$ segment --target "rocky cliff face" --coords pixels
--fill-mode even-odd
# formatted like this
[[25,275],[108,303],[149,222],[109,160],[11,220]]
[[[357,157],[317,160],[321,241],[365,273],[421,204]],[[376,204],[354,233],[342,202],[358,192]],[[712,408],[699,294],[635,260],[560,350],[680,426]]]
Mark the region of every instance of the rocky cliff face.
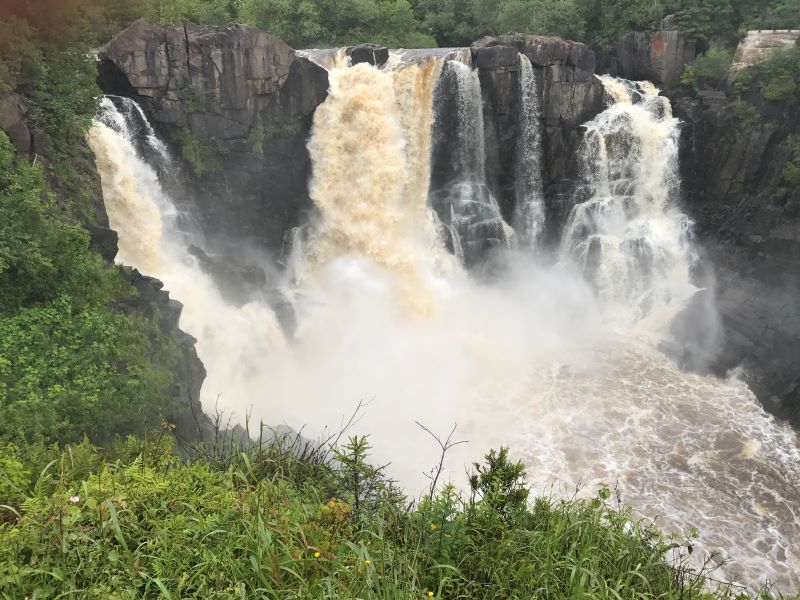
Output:
[[769,411],[800,424],[800,189],[787,180],[785,169],[793,154],[785,143],[789,135],[800,135],[800,96],[788,103],[766,102],[755,88],[748,99],[757,111],[744,121],[726,97],[682,99],[675,103],[678,116],[686,122],[681,153],[687,210],[695,220],[700,240],[715,267],[717,278],[717,304],[722,320],[725,337],[717,365],[721,369],[742,365],[749,383]]
[[249,243],[277,255],[281,254],[284,233],[300,223],[302,213],[310,207],[307,186],[310,164],[305,144],[314,110],[327,94],[327,72],[307,59],[298,57],[285,43],[257,29],[241,25],[222,27],[189,24],[173,28],[136,22],[100,50],[100,82],[104,92],[134,97],[144,106],[158,130],[178,148],[191,167],[186,173],[193,204],[211,244],[219,249],[238,248]]
[[633,80],[648,80],[660,85],[671,86],[679,83],[685,64],[694,59],[697,53],[696,44],[685,35],[676,30],[648,30],[644,31],[629,31],[617,40],[615,51],[614,70],[619,76]]
[[486,162],[487,180],[493,193],[498,199],[505,218],[510,222],[514,203],[514,170],[517,159],[515,142],[519,133],[519,70],[518,53],[524,53],[532,63],[540,98],[539,107],[543,130],[543,179],[546,202],[548,230],[545,234],[545,243],[555,241],[574,201],[574,195],[579,178],[577,151],[582,138],[580,125],[603,110],[604,89],[594,75],[596,66],[595,53],[582,43],[542,36],[508,34],[500,37],[484,37],[473,44],[472,52],[479,71],[484,98],[484,120],[486,132]]

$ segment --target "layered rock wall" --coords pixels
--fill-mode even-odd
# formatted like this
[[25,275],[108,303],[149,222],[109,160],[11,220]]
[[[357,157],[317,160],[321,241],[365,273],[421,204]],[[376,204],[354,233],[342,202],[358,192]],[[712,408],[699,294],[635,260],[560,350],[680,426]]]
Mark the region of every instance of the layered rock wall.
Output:
[[744,39],[740,41],[733,59],[732,68],[739,69],[756,64],[768,56],[772,50],[782,48],[791,48],[800,41],[800,30],[754,30],[748,32]]

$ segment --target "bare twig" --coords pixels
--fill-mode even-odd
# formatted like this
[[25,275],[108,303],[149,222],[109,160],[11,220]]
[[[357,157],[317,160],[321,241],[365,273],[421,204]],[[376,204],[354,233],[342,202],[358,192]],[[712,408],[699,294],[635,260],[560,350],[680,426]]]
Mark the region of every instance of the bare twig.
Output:
[[435,494],[439,479],[443,471],[444,462],[446,454],[450,449],[460,444],[467,443],[468,440],[452,441],[452,437],[456,430],[457,424],[454,425],[447,437],[444,441],[427,427],[418,421],[414,421],[417,425],[431,436],[437,443],[440,447],[441,451],[438,465],[432,469],[430,473],[423,473],[431,482],[428,496],[431,501]]

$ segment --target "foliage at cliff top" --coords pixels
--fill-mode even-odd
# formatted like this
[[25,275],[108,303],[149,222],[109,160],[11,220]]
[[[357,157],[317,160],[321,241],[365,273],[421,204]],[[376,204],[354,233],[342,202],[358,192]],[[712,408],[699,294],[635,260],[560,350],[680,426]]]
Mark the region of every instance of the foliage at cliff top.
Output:
[[686,557],[693,538],[673,543],[627,509],[610,504],[611,491],[604,487],[592,501],[562,501],[545,497],[530,499],[522,466],[509,460],[507,450],[489,452],[483,465],[475,465],[468,495],[462,497],[450,484],[429,493],[412,507],[367,459],[369,448],[366,438],[354,438],[329,450],[298,444],[296,438],[280,438],[245,449],[232,446],[186,463],[170,452],[168,435],[157,434],[146,443],[130,438],[102,454],[86,443],[60,451],[57,447],[5,445],[0,457],[0,597],[148,598],[403,599],[420,598],[494,600],[499,598],[702,599],[735,597],[730,587],[703,592],[703,579],[673,555]]
[[[92,45],[104,43],[118,31],[138,18],[163,23],[179,23],[186,21],[221,24],[234,21],[255,25],[281,38],[294,47],[339,46],[370,41],[396,47],[463,46],[483,35],[512,31],[561,36],[605,47],[628,29],[660,28],[663,17],[674,14],[676,26],[697,39],[734,44],[738,35],[749,29],[794,28],[800,26],[800,0],[131,0],[123,3],[110,0],[40,0],[35,3],[19,2],[2,17],[17,17],[16,29],[32,28],[39,31],[57,32],[60,43],[82,40]],[[19,44],[10,53],[7,41],[19,38],[18,31],[14,36],[0,35],[0,83],[17,73],[31,73],[30,66],[36,62],[37,48]]]

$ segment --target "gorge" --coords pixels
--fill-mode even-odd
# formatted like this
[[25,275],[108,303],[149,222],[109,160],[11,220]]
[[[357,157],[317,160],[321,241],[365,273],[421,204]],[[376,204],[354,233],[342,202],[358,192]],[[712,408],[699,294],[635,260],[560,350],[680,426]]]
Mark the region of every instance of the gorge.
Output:
[[[458,435],[471,441],[448,457],[453,476],[489,446],[510,445],[528,467],[534,484],[567,495],[617,481],[623,499],[673,533],[701,530],[698,556],[713,555],[723,577],[754,587],[766,577],[789,590],[800,582],[797,433],[762,410],[751,388],[768,410],[797,419],[797,309],[791,278],[774,283],[771,274],[797,259],[790,251],[798,226],[789,201],[778,217],[762,222],[757,247],[737,245],[713,226],[722,221],[737,239],[741,208],[729,211],[722,185],[730,164],[765,160],[778,141],[754,131],[741,155],[710,152],[716,130],[706,107],[667,99],[653,84],[597,75],[595,54],[583,44],[553,38],[512,35],[481,39],[470,49],[386,51],[295,52],[278,40],[249,27],[149,26],[139,21],[99,51],[100,82],[107,94],[88,138],[97,158],[110,225],[119,235],[119,260],[159,279],[183,306],[180,327],[193,336],[207,374],[200,395],[203,408],[318,432],[341,421],[361,399],[369,402],[356,429],[374,434],[377,461],[393,455],[392,474],[416,493],[430,441],[414,421],[441,432],[459,423]],[[773,282],[766,292],[751,292],[761,277]],[[744,257],[756,250],[766,269]],[[765,177],[763,168],[753,167],[752,177]]]

